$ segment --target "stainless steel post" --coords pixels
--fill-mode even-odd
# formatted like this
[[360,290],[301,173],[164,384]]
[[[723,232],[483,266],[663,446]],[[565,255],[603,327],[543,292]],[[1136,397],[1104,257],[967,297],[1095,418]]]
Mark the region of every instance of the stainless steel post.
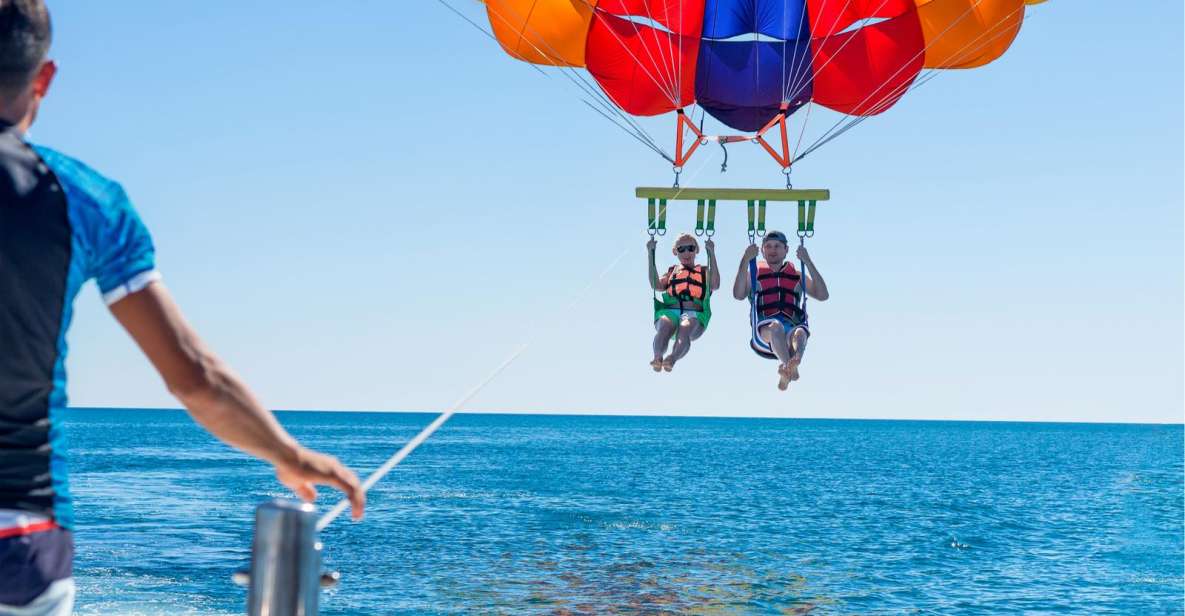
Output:
[[315,529],[317,518],[314,505],[280,499],[261,504],[256,510],[255,526],[250,573],[247,612],[249,616],[316,616],[318,612],[318,600],[321,583],[321,546]]

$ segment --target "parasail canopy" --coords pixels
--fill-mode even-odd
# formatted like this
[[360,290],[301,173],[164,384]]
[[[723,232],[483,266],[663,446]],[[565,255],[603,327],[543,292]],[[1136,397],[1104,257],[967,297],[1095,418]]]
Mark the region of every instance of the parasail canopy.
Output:
[[1019,31],[1026,6],[1043,0],[484,0],[493,33],[507,54],[529,63],[585,68],[612,103],[628,114],[646,116],[676,111],[695,103],[722,123],[743,132],[758,132],[781,114],[788,115],[810,102],[853,116],[876,115],[890,108],[902,97],[924,69],[969,69],[992,62],[1007,50]]

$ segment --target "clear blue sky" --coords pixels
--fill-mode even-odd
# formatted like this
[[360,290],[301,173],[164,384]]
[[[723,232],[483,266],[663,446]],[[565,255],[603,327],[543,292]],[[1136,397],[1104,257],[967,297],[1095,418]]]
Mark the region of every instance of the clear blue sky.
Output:
[[[795,173],[797,186],[831,188],[810,248],[832,291],[831,302],[812,305],[813,336],[800,381],[787,395],[776,392],[774,366],[747,350],[747,306],[721,294],[711,329],[672,375],[654,375],[647,366],[652,326],[645,270],[644,212],[632,187],[669,183],[669,166],[587,109],[561,77],[548,78],[504,55],[494,43],[436,2],[140,2],[53,2],[61,73],[32,137],[82,158],[124,183],[154,235],[165,280],[199,330],[273,408],[431,410],[449,405],[527,338],[535,340],[523,356],[466,407],[473,410],[845,417],[1122,421],[1182,421],[1183,395],[1183,11],[1180,1],[1131,5],[1055,0],[1034,8],[1007,56],[986,68],[943,75],[803,162]],[[74,405],[175,406],[148,364],[109,316],[92,285],[80,296],[70,342],[70,393]],[[690,185],[777,186],[781,175],[756,147],[733,145],[728,174],[721,176],[715,145],[689,165]],[[727,285],[746,241],[742,208],[720,208],[718,244]],[[670,140],[670,116],[646,123],[656,138]],[[691,226],[691,210],[672,211],[673,227]],[[454,5],[479,20],[479,4],[455,0]],[[781,227],[791,226],[788,211],[771,215]],[[577,308],[564,308],[593,280]],[[815,130],[831,123],[816,111]],[[625,250],[621,264],[597,278]]]

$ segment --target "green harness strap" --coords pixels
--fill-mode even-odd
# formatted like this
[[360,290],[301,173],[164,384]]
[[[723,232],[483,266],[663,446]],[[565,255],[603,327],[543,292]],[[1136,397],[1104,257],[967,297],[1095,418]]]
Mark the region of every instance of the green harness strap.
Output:
[[[830,191],[823,189],[784,189],[690,188],[676,187],[637,187],[634,196],[647,199],[648,232],[651,237],[665,235],[667,228],[666,220],[668,201],[696,201],[696,218],[695,235],[710,238],[715,234],[715,217],[717,201],[745,201],[747,205],[747,229],[750,243],[757,243],[758,238],[764,238],[767,232],[766,219],[768,202],[797,202],[798,210],[797,232],[802,246],[804,239],[814,236],[814,221],[817,202],[830,200]],[[656,321],[666,311],[680,311],[680,301],[665,291],[659,296],[658,291],[652,291],[652,302]],[[706,326],[711,313],[710,300],[712,293],[710,288],[711,268],[705,264],[705,290],[700,320]],[[801,306],[805,314],[806,304],[804,290]],[[799,263],[800,275],[805,276],[804,267]]]

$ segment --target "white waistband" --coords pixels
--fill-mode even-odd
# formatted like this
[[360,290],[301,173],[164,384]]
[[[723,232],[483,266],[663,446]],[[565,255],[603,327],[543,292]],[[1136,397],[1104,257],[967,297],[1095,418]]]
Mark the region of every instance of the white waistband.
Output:
[[41,524],[51,521],[50,517],[26,511],[6,509],[0,509],[0,530],[16,528],[23,528],[37,524]]

